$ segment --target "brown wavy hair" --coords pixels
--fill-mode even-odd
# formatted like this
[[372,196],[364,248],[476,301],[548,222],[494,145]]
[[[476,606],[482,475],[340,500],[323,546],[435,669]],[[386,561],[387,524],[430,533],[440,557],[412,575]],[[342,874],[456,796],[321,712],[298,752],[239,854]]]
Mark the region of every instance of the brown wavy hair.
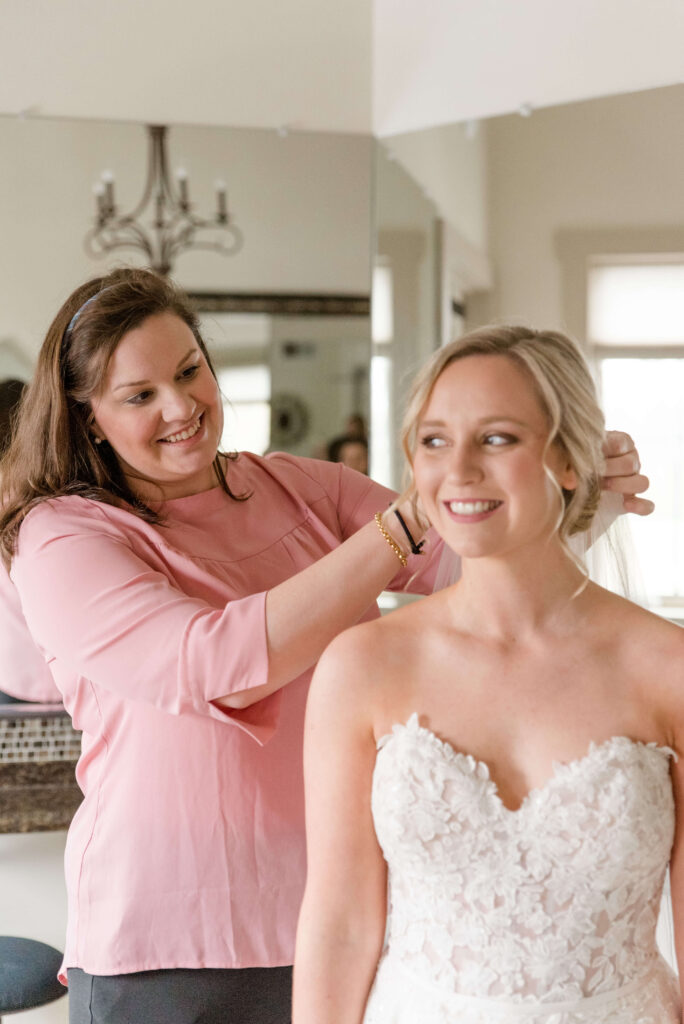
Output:
[[546,451],[554,444],[562,447],[577,478],[577,487],[573,490],[563,490],[549,471],[550,478],[558,490],[561,507],[557,527],[562,541],[589,528],[599,505],[603,464],[602,445],[605,434],[605,425],[588,365],[576,343],[559,331],[535,330],[529,327],[492,325],[476,329],[437,351],[415,380],[409,400],[402,429],[402,444],[407,460],[406,496],[417,499],[412,469],[419,422],[436,381],[444,370],[455,361],[474,355],[499,355],[512,360],[526,372],[532,380],[549,423]]
[[[110,358],[124,335],[142,324],[148,317],[168,313],[178,316],[190,329],[215,378],[216,374],[200,332],[198,317],[187,296],[172,282],[146,270],[128,268],[91,279],[75,290],[63,304],[50,326],[41,349],[34,377],[23,395],[14,427],[12,441],[0,464],[3,496],[0,520],[0,553],[6,566],[12,559],[21,523],[30,510],[40,502],[55,497],[74,494],[127,509],[148,522],[161,524],[161,514],[148,506],[130,489],[114,451],[107,443],[95,445],[91,431],[93,420],[91,401],[102,386]],[[235,495],[228,486],[222,460],[238,457],[217,453],[213,466],[218,483],[233,500],[244,500],[250,495]]]

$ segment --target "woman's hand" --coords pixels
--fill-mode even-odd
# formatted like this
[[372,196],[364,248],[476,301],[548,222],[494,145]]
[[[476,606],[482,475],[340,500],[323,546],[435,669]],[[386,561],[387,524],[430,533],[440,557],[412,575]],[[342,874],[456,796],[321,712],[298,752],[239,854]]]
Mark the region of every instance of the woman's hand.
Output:
[[620,431],[607,431],[603,449],[605,459],[604,476],[602,481],[603,489],[622,494],[625,511],[644,516],[652,513],[655,507],[653,501],[637,496],[649,488],[649,479],[640,472],[641,466],[638,452],[632,439],[628,434]]

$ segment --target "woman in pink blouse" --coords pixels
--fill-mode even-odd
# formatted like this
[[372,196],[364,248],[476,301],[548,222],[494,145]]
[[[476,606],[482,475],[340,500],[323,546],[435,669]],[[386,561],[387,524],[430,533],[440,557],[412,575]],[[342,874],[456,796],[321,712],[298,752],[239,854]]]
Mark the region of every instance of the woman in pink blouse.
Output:
[[[4,567],[0,565],[0,703],[19,701],[48,702],[60,702],[61,697],[48,668],[32,640],[23,617],[18,596]],[[25,388],[24,382],[14,378],[0,380],[0,454],[6,450],[11,440],[12,421]]]
[[[195,315],[176,287],[146,271],[122,270],[84,284],[64,303],[48,332],[3,471],[5,498],[0,535],[29,627],[84,741],[76,776],[85,796],[70,829],[66,855],[69,919],[62,978],[69,978],[71,1023],[283,1024],[288,1021],[295,926],[305,875],[301,754],[304,705],[312,666],[329,641],[346,626],[378,615],[374,599],[383,588],[431,591],[440,548],[418,555],[419,528],[408,508],[402,509],[411,543],[396,515],[383,512],[393,494],[346,467],[282,455],[218,454],[222,425],[221,399]],[[633,495],[646,485],[630,452],[610,459],[614,488]],[[646,512],[650,503],[631,497],[629,508]]]

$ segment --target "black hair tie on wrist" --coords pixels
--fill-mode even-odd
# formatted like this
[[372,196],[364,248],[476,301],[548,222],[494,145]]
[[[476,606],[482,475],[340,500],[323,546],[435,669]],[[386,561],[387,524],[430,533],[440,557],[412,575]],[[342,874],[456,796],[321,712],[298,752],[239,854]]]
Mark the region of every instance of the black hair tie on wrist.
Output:
[[398,520],[409,542],[411,552],[416,555],[421,554],[425,541],[423,540],[418,543],[416,543],[409,530],[407,525],[399,511],[395,509],[394,513]]

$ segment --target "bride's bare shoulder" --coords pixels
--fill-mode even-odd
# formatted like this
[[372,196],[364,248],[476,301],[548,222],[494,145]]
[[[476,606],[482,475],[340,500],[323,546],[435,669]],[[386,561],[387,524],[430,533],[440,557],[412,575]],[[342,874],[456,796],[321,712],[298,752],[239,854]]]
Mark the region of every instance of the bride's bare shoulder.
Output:
[[591,597],[590,610],[599,613],[598,623],[609,629],[614,636],[620,636],[640,642],[644,640],[656,641],[664,645],[667,650],[681,651],[684,643],[684,630],[676,623],[637,604],[592,583],[590,593]]
[[356,691],[366,702],[372,694],[382,692],[388,680],[395,686],[402,677],[412,673],[411,666],[424,648],[424,641],[438,629],[440,603],[433,600],[437,595],[424,598],[369,622],[362,623],[346,630],[333,640],[322,655],[314,674],[313,686],[319,689],[323,686],[329,693],[341,687],[348,696]]
[[660,716],[664,722],[681,721],[684,735],[684,629],[676,623],[601,588],[594,588],[593,603],[588,606],[590,629],[598,650],[607,656],[615,671],[636,683],[643,695],[645,708],[660,709]]

